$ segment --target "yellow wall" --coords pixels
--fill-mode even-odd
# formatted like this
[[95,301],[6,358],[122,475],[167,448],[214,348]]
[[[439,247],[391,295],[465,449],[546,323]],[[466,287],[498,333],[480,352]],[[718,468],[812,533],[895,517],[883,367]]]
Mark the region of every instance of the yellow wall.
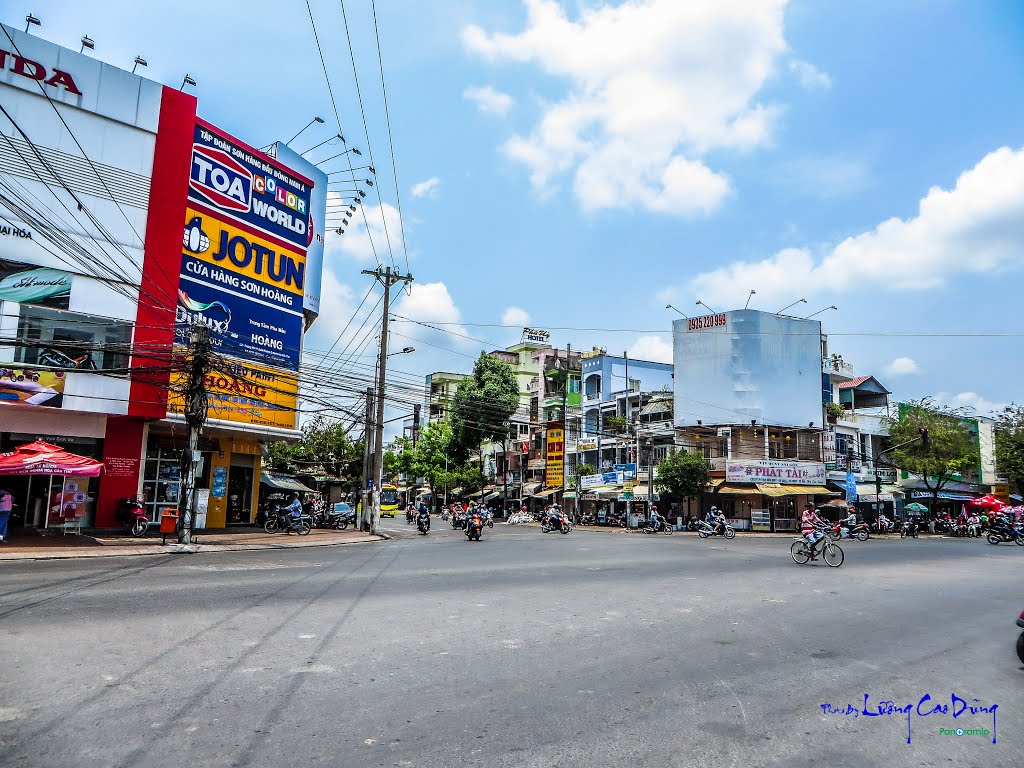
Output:
[[[255,456],[251,497],[250,521],[255,519],[256,510],[259,496],[259,482],[261,467],[261,451],[258,441],[245,438],[220,438],[221,452],[213,452],[211,461],[210,482],[212,487],[214,472],[219,466],[230,472],[232,454],[249,455]],[[207,521],[207,528],[222,528],[226,527],[227,496],[216,498],[211,495],[208,506]]]

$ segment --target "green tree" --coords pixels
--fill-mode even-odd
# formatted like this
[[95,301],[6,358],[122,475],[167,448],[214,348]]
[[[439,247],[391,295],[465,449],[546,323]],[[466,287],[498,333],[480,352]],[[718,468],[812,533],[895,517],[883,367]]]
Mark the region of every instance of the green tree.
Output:
[[[936,404],[930,397],[901,405],[898,419],[889,419],[889,444],[895,446],[887,451],[894,463],[900,468],[919,476],[932,497],[932,506],[937,502],[939,493],[949,482],[974,469],[978,460],[976,439],[962,410]],[[928,446],[922,438],[922,429],[927,430]]]
[[708,485],[710,466],[705,457],[700,453],[683,450],[664,459],[656,468],[655,488],[677,499],[687,501],[699,497]]
[[509,430],[509,420],[519,406],[519,393],[514,371],[508,364],[482,353],[475,363],[472,375],[459,382],[454,398],[451,420],[452,426],[451,455],[460,460],[466,459],[472,450],[478,450],[485,441],[501,441],[507,437]]
[[409,475],[414,474],[415,454],[411,438],[402,436],[395,439],[390,448],[383,455],[383,476],[386,481],[394,482],[400,474]]
[[584,476],[596,474],[597,471],[595,467],[589,464],[585,463],[577,464],[577,475],[581,477]]
[[350,487],[359,487],[361,478],[363,455],[363,442],[350,440],[342,423],[330,420],[321,414],[302,427],[302,436],[297,442],[291,443],[276,441],[268,445],[267,461],[272,469],[282,471],[321,472],[345,479]]
[[627,423],[625,417],[619,416],[606,416],[603,420],[603,427],[609,432],[616,434],[620,434],[625,432]]
[[997,472],[1007,478],[1016,493],[1024,492],[1024,407],[1011,402],[996,417],[995,445]]

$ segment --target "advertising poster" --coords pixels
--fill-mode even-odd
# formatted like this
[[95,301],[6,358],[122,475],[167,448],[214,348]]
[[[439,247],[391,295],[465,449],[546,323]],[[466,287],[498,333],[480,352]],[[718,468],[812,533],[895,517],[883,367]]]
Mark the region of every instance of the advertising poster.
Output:
[[67,476],[58,480],[63,484],[51,493],[48,515],[48,526],[56,526],[87,516],[89,499],[88,494],[89,477],[81,476]]
[[62,404],[66,375],[63,371],[37,370],[21,367],[7,367],[14,364],[0,364],[0,403],[41,406],[59,408]]
[[[297,378],[304,326],[303,311],[309,285],[307,250],[316,239],[311,208],[312,181],[206,123],[197,119],[193,140],[187,206],[182,237],[182,253],[175,333],[176,345],[186,346],[192,325],[209,326],[214,351],[232,361],[208,378],[209,418],[293,430],[296,422]],[[182,412],[180,397],[171,394],[167,410]],[[182,378],[171,383],[181,391]],[[320,273],[314,293],[318,298]]]
[[72,274],[56,269],[33,266],[0,258],[0,301],[8,301],[67,310],[69,306],[72,281]]
[[[208,395],[208,418],[225,420],[286,429],[293,428],[296,418],[298,383],[297,375],[288,371],[262,366],[233,363],[208,375],[205,382]],[[168,413],[184,413],[184,402],[181,395],[187,381],[186,372],[172,374],[168,405]]]
[[564,430],[560,428],[548,428],[546,435],[546,460],[545,485],[558,487],[563,485],[564,473]]
[[726,482],[757,483],[774,483],[798,485],[824,485],[826,478],[825,464],[806,462],[776,460],[734,460],[727,463]]

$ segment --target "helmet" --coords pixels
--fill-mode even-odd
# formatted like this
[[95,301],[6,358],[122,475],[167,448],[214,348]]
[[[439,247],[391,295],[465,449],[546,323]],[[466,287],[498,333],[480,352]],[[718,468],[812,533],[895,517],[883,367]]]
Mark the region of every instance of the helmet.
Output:
[[710,510],[712,512],[717,512],[719,511],[717,507],[716,506],[712,506]]

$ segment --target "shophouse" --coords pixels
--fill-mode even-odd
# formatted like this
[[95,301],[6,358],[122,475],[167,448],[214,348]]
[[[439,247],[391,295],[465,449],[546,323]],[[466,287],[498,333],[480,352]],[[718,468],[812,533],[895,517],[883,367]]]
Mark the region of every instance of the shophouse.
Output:
[[[4,25],[0,97],[8,114],[0,122],[0,197],[6,226],[0,227],[0,451],[38,438],[104,462],[99,478],[64,478],[86,497],[74,513],[86,526],[112,527],[122,498],[141,495],[152,520],[177,506],[185,431],[179,400],[190,331],[200,325],[210,329],[215,368],[206,379],[211,414],[200,449],[200,520],[211,526],[252,520],[259,481],[262,440],[296,437],[298,365],[303,333],[318,312],[324,217],[311,191],[327,179],[304,160],[272,159],[197,117],[197,98]],[[13,525],[50,527],[68,524],[50,478],[5,479],[17,499]],[[258,247],[267,257],[258,261],[244,256]]]
[[828,488],[822,451],[823,413],[822,329],[817,321],[752,310],[737,310],[695,318],[680,319],[673,323],[674,365],[674,419],[679,447],[702,450],[710,461],[713,487],[685,511],[689,514],[702,515],[712,504],[722,510],[738,530],[795,531],[802,507],[807,503],[822,503],[839,494]]

